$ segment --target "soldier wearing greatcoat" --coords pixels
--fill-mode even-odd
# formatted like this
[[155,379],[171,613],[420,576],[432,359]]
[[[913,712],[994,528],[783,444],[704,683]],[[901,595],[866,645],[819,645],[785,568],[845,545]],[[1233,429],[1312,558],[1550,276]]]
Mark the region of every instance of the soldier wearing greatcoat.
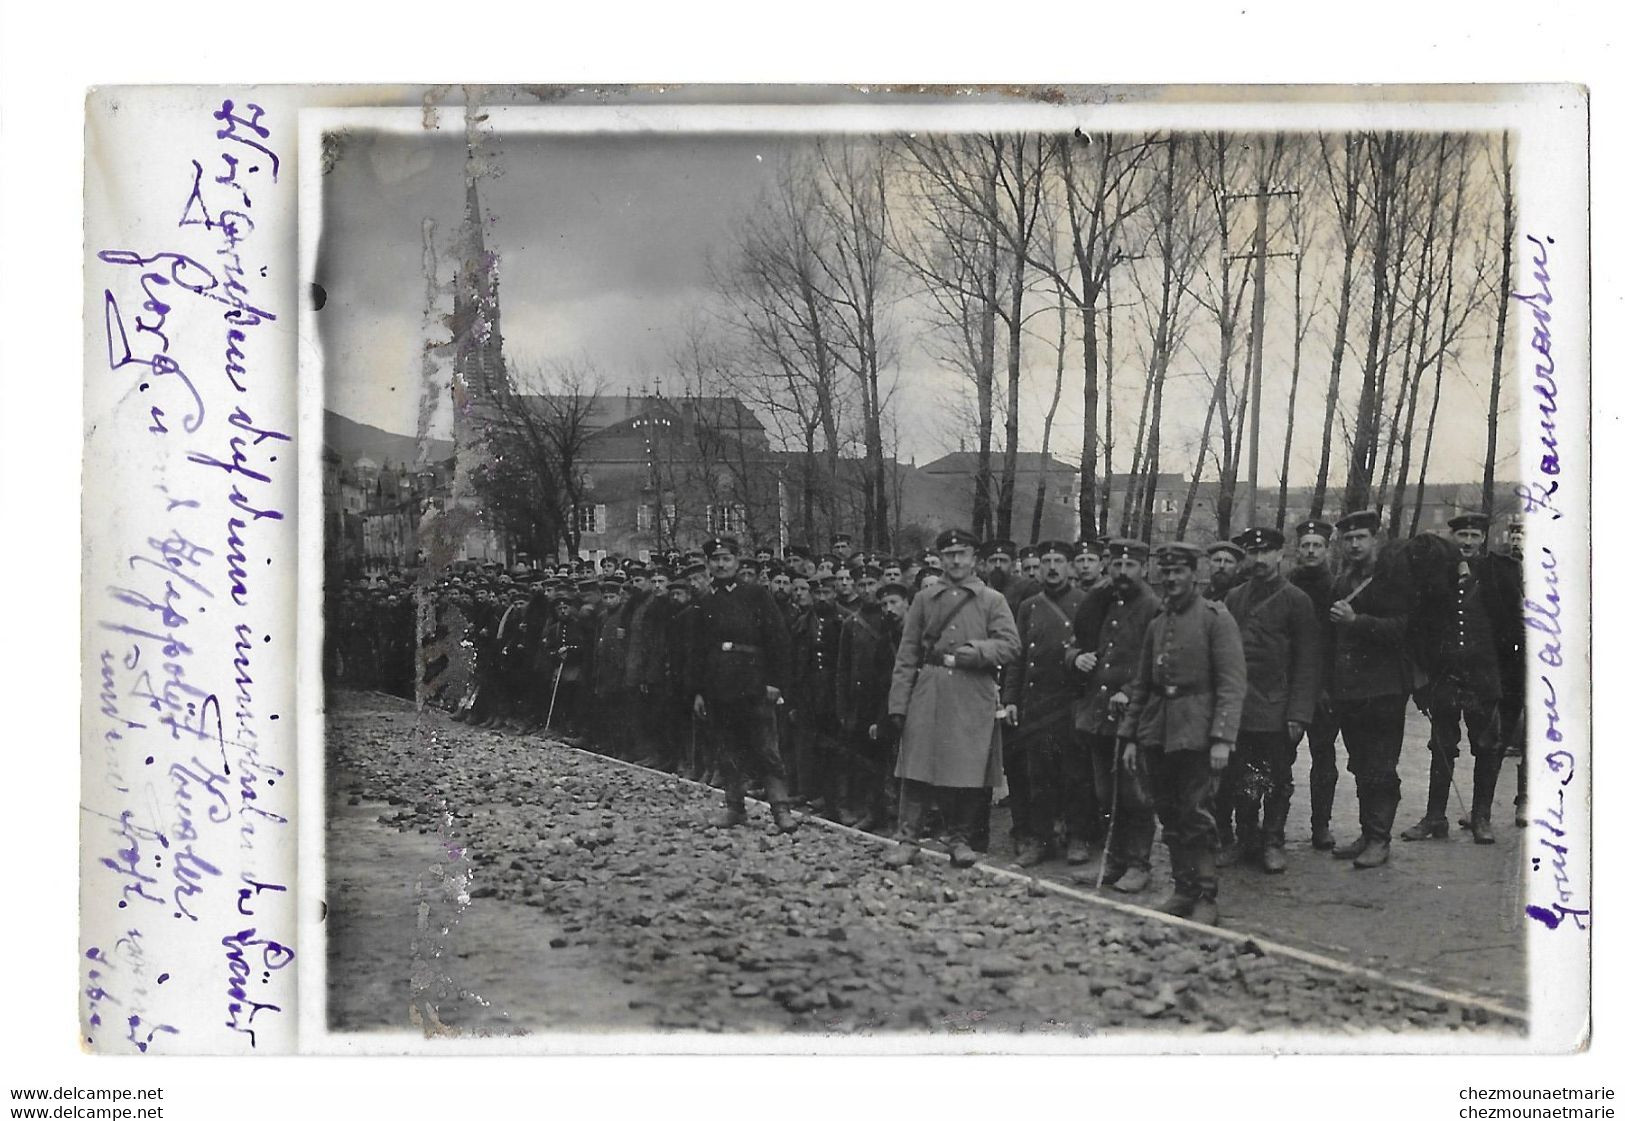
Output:
[[943,565],[943,578],[918,592],[906,615],[890,689],[889,717],[901,736],[896,774],[900,780],[898,846],[888,857],[888,865],[901,866],[915,859],[927,799],[935,797],[946,821],[953,864],[968,867],[978,859],[969,841],[977,819],[1001,773],[1001,750],[997,677],[1000,667],[1013,663],[1019,652],[1019,636],[1008,602],[975,574],[976,538],[963,530],[947,530],[935,542]]

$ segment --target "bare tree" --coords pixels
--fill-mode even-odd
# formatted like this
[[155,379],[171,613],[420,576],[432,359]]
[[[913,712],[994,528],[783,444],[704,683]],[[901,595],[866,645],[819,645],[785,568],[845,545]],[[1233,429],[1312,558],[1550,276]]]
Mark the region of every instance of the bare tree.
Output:
[[915,164],[926,221],[935,239],[959,240],[944,255],[917,241],[900,247],[903,255],[964,332],[971,314],[975,314],[979,334],[965,339],[978,389],[979,417],[978,480],[972,522],[981,520],[983,478],[991,479],[991,437],[994,390],[992,372],[998,325],[1005,327],[1004,435],[1003,462],[990,526],[999,537],[1010,536],[1017,454],[1020,446],[1020,393],[1023,343],[1030,311],[1025,306],[1035,269],[1035,234],[1043,209],[1043,182],[1056,146],[1048,138],[1026,134],[981,134],[961,137],[910,137],[904,142]]
[[1029,534],[1029,541],[1037,542],[1042,535],[1042,524],[1047,492],[1052,432],[1054,421],[1062,396],[1064,386],[1066,347],[1068,331],[1066,301],[1057,294],[1056,312],[1057,318],[1057,336],[1054,386],[1049,406],[1045,414],[1041,438],[1040,461]]
[[811,541],[821,506],[827,528],[834,529],[837,505],[832,494],[840,479],[840,408],[842,403],[838,327],[830,293],[832,285],[820,259],[833,253],[827,215],[806,161],[790,160],[780,170],[771,189],[736,231],[727,263],[711,267],[712,284],[721,297],[724,321],[732,328],[756,376],[742,379],[735,388],[766,413],[780,429],[785,444],[801,454],[801,532]]
[[1066,216],[1067,253],[1039,264],[1051,274],[1061,292],[1079,310],[1083,359],[1083,419],[1082,474],[1078,498],[1083,533],[1090,537],[1103,527],[1109,496],[1111,413],[1108,364],[1105,503],[1099,500],[1100,480],[1096,462],[1100,444],[1100,312],[1106,311],[1108,341],[1110,337],[1110,279],[1113,271],[1125,258],[1138,256],[1137,247],[1128,244],[1134,219],[1149,204],[1150,194],[1141,189],[1142,173],[1156,152],[1152,137],[1106,133],[1099,137],[1076,133],[1072,144],[1062,139],[1057,148],[1056,170],[1062,182]]
[[494,520],[516,547],[533,555],[553,555],[562,539],[571,555],[579,549],[582,518],[579,513],[586,498],[581,459],[591,430],[590,421],[602,389],[602,378],[587,363],[561,364],[528,378],[521,372],[516,380],[537,385],[542,392],[525,394],[508,378],[491,378],[481,409],[478,435],[480,456],[471,474],[472,483]]
[[[897,252],[917,278],[936,313],[932,324],[941,337],[950,340],[945,359],[965,374],[973,385],[975,405],[970,426],[975,429],[977,462],[973,483],[971,532],[984,537],[993,529],[992,437],[1001,269],[996,230],[990,227],[983,205],[966,205],[958,170],[963,158],[950,150],[963,142],[956,139],[910,138],[905,145],[913,158],[911,184],[914,221],[898,230]],[[991,196],[991,180],[984,177],[978,188],[984,200]]]
[[1303,349],[1319,307],[1325,275],[1324,268],[1320,271],[1306,308],[1303,287],[1306,256],[1305,250],[1317,240],[1318,209],[1305,203],[1310,177],[1307,173],[1305,148],[1293,145],[1292,172],[1296,185],[1296,193],[1288,217],[1288,230],[1293,246],[1293,327],[1291,368],[1285,433],[1283,443],[1278,497],[1275,525],[1278,530],[1285,531],[1291,457],[1295,433],[1297,404],[1302,371]]
[[862,535],[865,547],[888,549],[890,534],[883,417],[888,395],[881,384],[882,371],[892,359],[886,316],[896,296],[895,261],[889,246],[891,231],[888,180],[893,162],[888,147],[843,140],[819,140],[815,151],[822,174],[820,200],[829,237],[813,246],[826,277],[833,332],[841,345],[832,348],[836,360],[849,371],[859,388],[864,453]]
[[1343,136],[1340,155],[1334,154],[1334,140],[1323,133],[1318,139],[1321,166],[1335,214],[1342,252],[1338,302],[1332,338],[1329,375],[1319,463],[1310,511],[1312,518],[1322,516],[1328,486],[1334,421],[1338,412],[1342,369],[1348,338],[1351,302],[1356,273],[1354,260],[1370,217],[1360,195],[1362,159],[1365,138],[1353,133]]
[[1483,512],[1490,513],[1494,507],[1494,486],[1501,392],[1503,381],[1503,361],[1506,327],[1512,292],[1512,271],[1511,262],[1515,220],[1513,185],[1513,168],[1509,132],[1504,130],[1500,138],[1496,182],[1501,210],[1501,233],[1499,243],[1501,268],[1496,293],[1496,321],[1492,344],[1492,358],[1487,417],[1487,438],[1481,500]]
[[1165,140],[1163,159],[1158,162],[1149,215],[1148,250],[1158,269],[1155,280],[1141,277],[1141,269],[1130,272],[1142,297],[1147,329],[1147,409],[1142,409],[1144,449],[1137,475],[1141,481],[1135,492],[1136,524],[1130,532],[1149,541],[1152,532],[1158,479],[1161,468],[1161,432],[1164,392],[1172,354],[1181,346],[1187,327],[1184,306],[1194,268],[1210,241],[1211,225],[1192,201],[1196,183],[1192,161],[1180,153],[1190,145],[1176,133]]

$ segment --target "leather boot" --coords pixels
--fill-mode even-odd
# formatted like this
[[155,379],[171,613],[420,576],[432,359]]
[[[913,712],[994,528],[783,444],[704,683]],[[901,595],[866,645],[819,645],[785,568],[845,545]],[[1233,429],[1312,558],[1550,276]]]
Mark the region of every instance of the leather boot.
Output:
[[1384,791],[1371,797],[1371,804],[1367,820],[1370,835],[1365,846],[1352,862],[1355,869],[1369,869],[1387,863],[1390,853],[1389,832],[1394,815],[1397,810],[1398,795]]
[[1474,842],[1478,844],[1494,844],[1496,839],[1490,822],[1495,789],[1501,764],[1500,750],[1488,750],[1474,757],[1474,776],[1472,828]]
[[1137,894],[1149,887],[1150,877],[1148,870],[1138,866],[1132,866],[1117,873],[1115,877],[1109,873],[1104,883],[1110,886],[1116,891],[1126,894]]
[[1215,927],[1219,921],[1217,905],[1218,877],[1214,852],[1205,848],[1197,848],[1191,855],[1192,864],[1191,871],[1197,896],[1196,900],[1188,916],[1192,921]]
[[1322,851],[1333,849],[1336,845],[1330,829],[1329,819],[1334,802],[1338,776],[1335,767],[1311,769],[1310,789],[1312,844],[1314,849]]
[[772,820],[781,833],[787,834],[795,832],[799,824],[787,802],[777,802],[771,806]]
[[1284,843],[1285,822],[1290,808],[1291,786],[1274,788],[1265,799],[1260,834],[1262,846],[1259,856],[1259,867],[1268,874],[1284,873],[1287,865]]
[[928,786],[905,779],[900,782],[898,823],[896,833],[896,845],[884,856],[885,867],[896,869],[901,868],[913,862],[919,854],[919,840],[930,795]]
[[707,820],[707,825],[718,828],[732,828],[744,824],[747,818],[745,805],[729,803],[720,811],[710,816]]
[[1334,848],[1333,853],[1334,858],[1341,860],[1356,858],[1362,854],[1370,843],[1370,839],[1363,833],[1351,842]]
[[1198,901],[1199,892],[1195,885],[1187,853],[1182,846],[1171,843],[1168,846],[1174,883],[1170,894],[1153,907],[1159,912],[1189,918]]
[[948,824],[948,842],[951,863],[954,867],[967,868],[974,865],[979,857],[970,840],[977,827],[980,811],[987,801],[986,792],[979,788],[953,790],[951,800],[951,815]]
[[1240,860],[1249,862],[1257,860],[1265,843],[1259,824],[1259,808],[1251,802],[1238,800],[1235,807],[1235,827],[1236,845]]
[[1372,839],[1352,861],[1353,867],[1357,869],[1368,869],[1387,863],[1390,851],[1390,844],[1387,840]]
[[1423,817],[1414,825],[1401,833],[1401,839],[1408,842],[1432,839],[1447,839],[1450,831],[1447,816],[1448,803],[1454,768],[1455,758],[1436,749],[1432,753],[1426,811]]

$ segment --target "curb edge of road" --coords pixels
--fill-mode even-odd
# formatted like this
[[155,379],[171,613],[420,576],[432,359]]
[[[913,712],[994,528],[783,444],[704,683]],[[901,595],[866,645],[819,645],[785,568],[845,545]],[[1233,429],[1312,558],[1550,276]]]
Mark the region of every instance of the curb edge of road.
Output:
[[[1467,1008],[1471,1008],[1527,1026],[1530,1013],[1487,997],[1443,988],[1382,973],[1374,969],[1240,931],[1197,923],[1140,905],[1102,895],[1084,892],[1070,885],[1017,871],[981,860],[976,867],[995,877],[1014,883],[1041,885],[1047,892],[1075,901],[1158,923],[1194,934],[1216,937],[1240,944],[1250,944],[1269,955],[1286,958],[1329,972]],[[523,736],[509,732],[496,732],[575,752],[633,771],[691,786],[697,790],[715,793],[717,789],[707,784],[534,733]],[[797,814],[803,826],[809,824],[881,845],[895,843],[890,839],[811,814]],[[946,863],[949,855],[921,845],[921,855]],[[747,804],[766,809],[768,803],[748,796]],[[419,711],[430,711],[429,705]]]

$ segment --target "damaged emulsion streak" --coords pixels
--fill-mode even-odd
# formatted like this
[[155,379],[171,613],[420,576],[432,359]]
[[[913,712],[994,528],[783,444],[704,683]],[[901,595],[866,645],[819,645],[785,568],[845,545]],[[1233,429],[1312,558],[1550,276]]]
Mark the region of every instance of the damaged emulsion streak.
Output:
[[[257,1046],[255,1016],[281,1006],[247,996],[245,966],[253,958],[262,983],[294,960],[294,951],[264,928],[242,927],[263,892],[284,897],[287,885],[262,879],[260,841],[289,822],[266,804],[284,770],[261,753],[253,649],[272,640],[251,573],[270,562],[284,514],[277,506],[278,464],[292,438],[269,420],[255,378],[258,329],[278,320],[252,288],[270,270],[247,262],[256,230],[255,199],[277,184],[281,166],[265,111],[224,99],[209,117],[216,151],[189,164],[176,181],[177,239],[156,250],[105,249],[96,256],[117,278],[103,293],[108,369],[133,375],[148,436],[165,442],[156,453],[163,502],[154,504],[148,547],[129,556],[100,628],[118,636],[117,644],[101,653],[101,715],[108,720],[109,788],[116,799],[99,865],[114,876],[116,905],[199,926],[222,956],[222,1009],[217,1022]],[[213,340],[198,325],[219,322]],[[96,1003],[114,999],[100,983]],[[219,890],[232,879],[247,887]]]
[[[1524,616],[1539,673],[1543,738],[1547,748],[1542,761],[1557,783],[1550,801],[1531,816],[1541,855],[1530,858],[1533,870],[1549,879],[1551,900],[1548,904],[1527,903],[1525,916],[1551,931],[1569,924],[1582,931],[1588,929],[1590,914],[1568,867],[1572,827],[1568,822],[1566,796],[1576,774],[1576,757],[1566,747],[1557,676],[1564,666],[1562,614],[1563,601],[1558,558],[1552,547],[1543,545],[1539,551],[1539,584],[1524,600]],[[1553,296],[1549,264],[1554,238],[1525,235],[1532,248],[1531,259],[1536,291],[1512,295],[1529,310],[1534,322],[1529,345],[1536,355],[1533,388],[1540,415],[1540,472],[1545,478],[1517,488],[1526,514],[1554,522],[1562,517],[1554,502],[1561,474],[1558,433],[1559,395],[1553,340]],[[1533,709],[1530,715],[1531,732],[1537,725]]]

